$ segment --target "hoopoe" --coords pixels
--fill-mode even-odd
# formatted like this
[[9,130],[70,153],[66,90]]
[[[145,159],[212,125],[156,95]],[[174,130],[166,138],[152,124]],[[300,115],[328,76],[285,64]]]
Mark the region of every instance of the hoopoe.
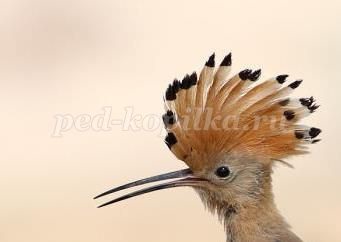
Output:
[[287,97],[303,82],[297,79],[286,86],[288,75],[278,75],[256,85],[262,71],[246,69],[233,76],[229,77],[232,62],[230,53],[224,58],[219,67],[215,71],[215,54],[211,55],[205,64],[199,76],[194,72],[190,75],[186,75],[181,81],[175,80],[168,86],[164,99],[165,113],[162,117],[168,134],[165,139],[165,143],[177,158],[185,162],[189,168],[136,181],[110,190],[94,198],[96,198],[125,189],[149,183],[171,179],[171,181],[139,190],[117,198],[98,207],[101,207],[143,194],[168,188],[188,186],[193,187],[197,192],[205,205],[212,213],[216,213],[224,225],[228,242],[296,242],[302,240],[291,231],[289,226],[276,208],[272,191],[271,176],[274,163],[279,162],[292,166],[283,160],[290,156],[308,153],[307,146],[321,140],[316,138],[321,132],[319,128],[305,126],[297,123],[303,118],[314,112],[318,107],[313,97],[305,98],[291,98]]

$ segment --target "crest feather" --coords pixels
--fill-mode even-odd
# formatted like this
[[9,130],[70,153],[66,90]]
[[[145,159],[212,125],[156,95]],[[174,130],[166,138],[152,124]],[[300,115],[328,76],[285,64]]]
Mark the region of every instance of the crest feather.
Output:
[[201,167],[218,155],[236,154],[258,159],[262,162],[270,162],[274,160],[281,160],[291,155],[306,153],[306,144],[319,142],[319,139],[315,139],[321,131],[320,129],[299,125],[299,121],[313,112],[318,108],[313,97],[296,99],[286,97],[301,84],[302,80],[297,80],[285,86],[288,75],[280,75],[255,85],[261,74],[261,70],[254,71],[246,69],[229,78],[229,74],[231,70],[231,54],[226,55],[219,67],[214,72],[215,60],[215,54],[212,54],[204,66],[198,78],[195,72],[184,77],[181,82],[176,80],[167,88],[165,96],[165,105],[166,113],[162,116],[168,133],[165,142],[178,159],[182,160],[192,167]]

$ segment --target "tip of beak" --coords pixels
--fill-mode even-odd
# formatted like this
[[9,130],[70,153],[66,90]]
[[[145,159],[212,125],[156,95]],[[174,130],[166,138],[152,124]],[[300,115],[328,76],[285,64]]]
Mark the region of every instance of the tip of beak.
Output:
[[151,192],[165,189],[174,187],[185,186],[190,186],[194,184],[194,183],[199,181],[197,179],[193,178],[191,169],[184,169],[179,171],[171,172],[167,173],[131,182],[109,190],[92,198],[96,199],[119,191],[138,186],[143,185],[148,183],[157,182],[170,179],[177,179],[179,180],[174,180],[167,183],[159,184],[155,186],[149,187],[133,192],[127,194],[110,201],[99,206],[96,208],[100,208],[108,205],[140,195]]

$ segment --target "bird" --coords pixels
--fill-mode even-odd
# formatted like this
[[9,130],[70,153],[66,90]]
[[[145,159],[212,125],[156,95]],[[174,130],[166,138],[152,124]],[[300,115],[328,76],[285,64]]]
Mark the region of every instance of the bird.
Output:
[[287,82],[289,75],[283,73],[260,82],[261,70],[245,69],[231,76],[232,58],[231,52],[225,56],[219,66],[215,69],[215,53],[213,53],[205,63],[199,75],[195,72],[185,75],[182,80],[175,79],[167,88],[163,99],[165,112],[162,118],[166,131],[165,143],[176,158],[186,164],[187,168],[135,181],[109,190],[95,197],[97,198],[123,190],[150,183],[158,182],[158,184],[128,193],[99,206],[102,207],[144,194],[160,190],[178,187],[192,187],[197,193],[207,209],[218,217],[224,227],[227,242],[294,242],[303,241],[293,231],[276,206],[272,189],[272,176],[274,166],[279,163],[292,167],[285,159],[289,157],[309,153],[309,145],[321,141],[316,137],[321,133],[321,129],[301,124],[301,120],[316,111],[319,106],[314,97],[292,98],[291,93],[303,83],[300,79]]

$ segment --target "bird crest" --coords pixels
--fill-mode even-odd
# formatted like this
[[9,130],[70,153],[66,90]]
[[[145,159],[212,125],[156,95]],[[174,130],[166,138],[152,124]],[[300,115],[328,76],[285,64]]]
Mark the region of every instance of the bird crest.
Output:
[[190,75],[186,75],[181,81],[175,80],[169,85],[165,93],[164,102],[166,111],[162,118],[168,133],[164,141],[177,158],[185,162],[189,168],[163,174],[142,179],[113,188],[95,197],[97,198],[138,186],[163,181],[169,181],[143,188],[118,197],[99,206],[102,207],[151,192],[178,187],[193,187],[198,193],[206,207],[213,213],[217,213],[219,218],[225,225],[227,241],[302,241],[290,229],[277,210],[273,198],[271,182],[272,165],[274,161],[281,161],[287,164],[283,159],[292,155],[307,153],[307,145],[318,142],[317,137],[321,131],[320,129],[303,125],[299,123],[302,119],[315,111],[318,107],[313,97],[305,98],[293,98],[288,96],[303,82],[301,80],[287,81],[289,75],[279,75],[260,82],[261,70],[243,70],[236,74],[230,76],[231,66],[231,54],[226,55],[219,67],[215,70],[214,53],[207,61],[199,75],[194,72]]
[[230,52],[222,61],[219,67],[215,70],[215,54],[211,55],[198,76],[195,71],[191,75],[187,75],[180,81],[176,79],[166,89],[164,100],[165,112],[163,119],[167,133],[165,142],[177,158],[183,161],[193,170],[199,170],[217,161],[227,155],[256,159],[262,162],[269,164],[276,160],[281,160],[292,155],[307,153],[307,144],[315,143],[320,140],[315,138],[321,133],[320,129],[299,124],[300,120],[312,113],[319,107],[313,97],[305,98],[292,98],[288,96],[301,84],[302,80],[293,81],[288,84],[288,75],[279,75],[261,82],[259,80],[262,70],[255,70],[245,69],[234,75],[230,75],[232,61]]

